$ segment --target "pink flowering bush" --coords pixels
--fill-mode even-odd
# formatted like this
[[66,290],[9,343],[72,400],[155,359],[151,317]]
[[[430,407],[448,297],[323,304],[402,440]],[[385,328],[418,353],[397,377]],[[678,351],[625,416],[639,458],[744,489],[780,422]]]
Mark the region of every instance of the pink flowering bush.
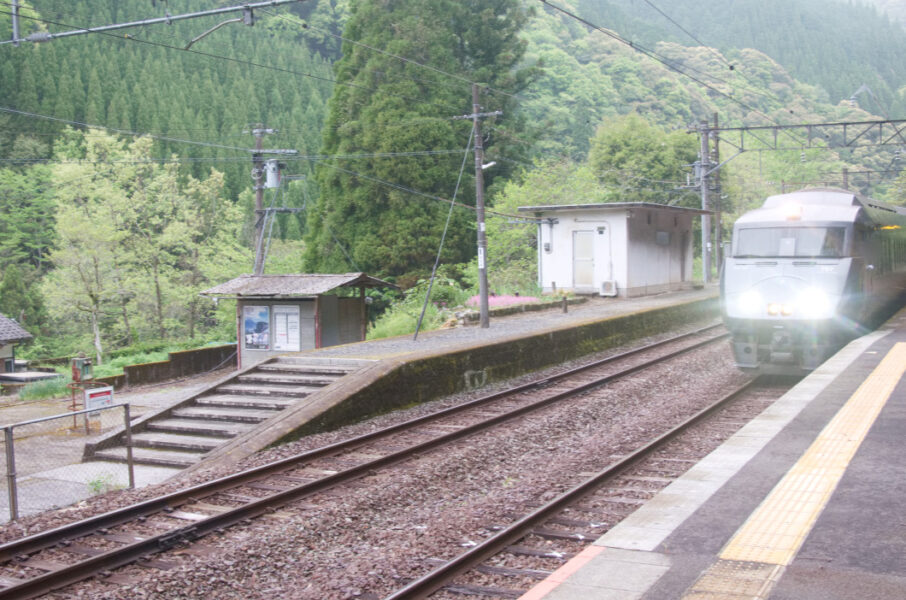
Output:
[[[512,305],[538,302],[538,298],[530,296],[500,295],[496,295],[488,297],[488,303],[490,308],[508,306]],[[479,296],[475,295],[468,299],[466,303],[469,306],[479,306]]]

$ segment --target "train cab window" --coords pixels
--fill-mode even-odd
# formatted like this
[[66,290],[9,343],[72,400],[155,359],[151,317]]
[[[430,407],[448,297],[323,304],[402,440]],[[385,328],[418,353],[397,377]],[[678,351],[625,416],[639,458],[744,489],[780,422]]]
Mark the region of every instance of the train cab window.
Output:
[[762,228],[748,228],[738,230],[735,257],[771,258],[786,257],[811,257],[836,258],[844,255],[845,227],[766,227]]

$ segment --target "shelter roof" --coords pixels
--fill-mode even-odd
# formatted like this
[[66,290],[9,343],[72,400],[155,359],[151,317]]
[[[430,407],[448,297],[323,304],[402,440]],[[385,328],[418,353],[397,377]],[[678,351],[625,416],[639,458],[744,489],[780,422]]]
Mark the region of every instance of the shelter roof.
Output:
[[597,203],[535,206],[519,207],[517,211],[524,212],[534,212],[538,213],[545,212],[586,211],[593,211],[597,210],[606,211],[621,209],[625,209],[640,208],[662,210],[673,212],[681,212],[689,214],[712,214],[714,211],[646,202],[616,202],[614,203]]
[[0,315],[0,344],[4,344],[23,341],[31,339],[33,336],[21,327],[16,321],[1,314]]
[[397,287],[393,284],[359,272],[342,274],[297,274],[275,275],[242,275],[232,280],[201,292],[200,295],[229,298],[271,299],[288,298],[313,297],[343,287]]

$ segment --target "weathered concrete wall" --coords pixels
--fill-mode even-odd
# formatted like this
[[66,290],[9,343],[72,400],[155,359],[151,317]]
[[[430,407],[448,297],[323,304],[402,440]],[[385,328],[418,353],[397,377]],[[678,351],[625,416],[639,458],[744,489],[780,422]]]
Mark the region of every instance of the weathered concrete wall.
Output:
[[112,376],[95,378],[95,381],[108,384],[117,389],[131,385],[138,385],[161,382],[206,372],[221,366],[236,365],[235,353],[236,349],[235,343],[173,352],[169,353],[169,360],[163,361],[124,366],[124,374]]
[[717,298],[658,308],[604,320],[592,321],[572,328],[552,330],[527,337],[511,339],[485,346],[476,346],[446,354],[429,355],[412,360],[384,360],[379,367],[365,370],[361,375],[378,376],[335,404],[280,438],[277,442],[285,442],[308,434],[330,429],[398,408],[421,403],[451,394],[480,387],[486,384],[514,377],[568,360],[604,350],[650,335],[667,331],[682,323],[718,317]]

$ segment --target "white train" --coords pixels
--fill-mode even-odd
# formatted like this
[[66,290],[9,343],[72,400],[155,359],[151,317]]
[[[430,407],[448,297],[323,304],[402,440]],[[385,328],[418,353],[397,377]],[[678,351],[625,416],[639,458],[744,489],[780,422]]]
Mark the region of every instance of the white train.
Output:
[[734,225],[730,255],[724,261],[720,283],[723,320],[732,334],[734,358],[739,367],[777,374],[803,374],[817,367],[849,340],[875,327],[902,305],[906,281],[906,208],[883,204],[842,189],[809,189],[769,197],[761,208],[745,213]]

